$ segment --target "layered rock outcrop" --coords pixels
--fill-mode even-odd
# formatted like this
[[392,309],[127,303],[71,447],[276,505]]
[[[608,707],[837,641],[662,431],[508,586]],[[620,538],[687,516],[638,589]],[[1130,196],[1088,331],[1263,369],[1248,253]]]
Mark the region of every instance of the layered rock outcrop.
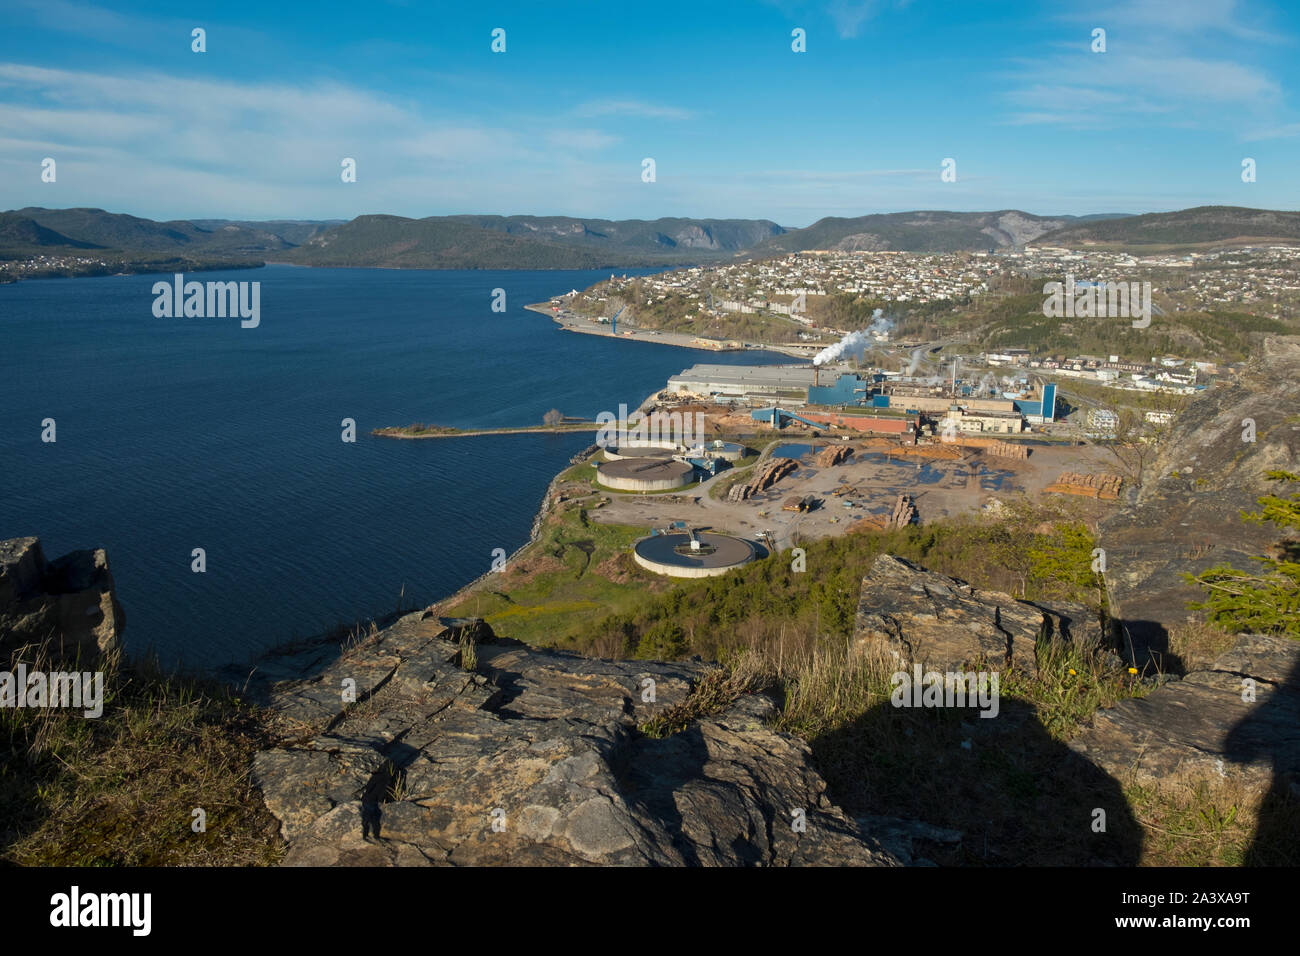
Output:
[[1037,647],[1041,641],[1066,640],[1099,644],[1104,637],[1095,614],[1078,605],[1061,605],[1051,610],[1000,592],[980,590],[958,580],[917,567],[898,557],[880,554],[863,580],[852,646],[857,653],[881,653],[901,667],[916,663],[938,671],[956,671],[982,660],[995,669],[1015,666],[1031,676],[1037,676]]
[[1142,666],[1152,659],[1165,670],[1178,670],[1182,662],[1169,658],[1168,628],[1188,618],[1188,604],[1205,596],[1183,578],[1224,561],[1243,569],[1253,568],[1252,556],[1266,553],[1281,533],[1275,526],[1242,522],[1240,512],[1257,510],[1258,496],[1278,493],[1278,485],[1266,477],[1269,470],[1300,471],[1300,336],[1270,336],[1265,340],[1259,360],[1230,386],[1217,386],[1198,397],[1176,419],[1140,489],[1125,506],[1100,525],[1097,544],[1106,550],[1112,613],[1125,622],[1124,649]]
[[1232,778],[1241,782],[1249,792],[1261,792],[1275,783],[1300,798],[1300,641],[1279,637],[1243,635],[1210,666],[1158,687],[1146,697],[1126,700],[1094,714],[1091,727],[1071,741],[1070,747],[1120,780],[1153,787],[1172,780]]
[[58,661],[78,661],[87,665],[118,650],[125,617],[116,598],[106,553],[101,549],[76,551],[48,563],[36,536],[0,541],[0,664],[22,651],[27,656],[38,652]]
[[[647,721],[684,700],[706,671],[705,664],[597,660],[532,648],[510,640],[466,645],[463,634],[417,612],[406,616],[341,657],[324,646],[262,661],[250,686],[277,710],[282,742],[255,757],[254,776],[272,813],[281,820],[289,865],[584,865],[898,865],[909,862],[897,826],[890,829],[892,852],[829,801],[805,744],[764,724],[775,704],[763,695],[743,695],[723,712],[690,721],[685,730],[659,739],[637,729]],[[355,703],[344,702],[342,690],[355,686]]]

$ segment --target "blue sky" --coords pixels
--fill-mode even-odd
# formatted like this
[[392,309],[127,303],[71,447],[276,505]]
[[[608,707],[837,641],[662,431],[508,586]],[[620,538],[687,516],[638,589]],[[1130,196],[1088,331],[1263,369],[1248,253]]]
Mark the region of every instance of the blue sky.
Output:
[[[95,5],[71,0],[6,0],[0,10],[0,208],[94,206],[156,218],[344,218],[375,212],[420,216],[464,212],[646,218],[665,216],[767,218],[797,228],[825,216],[922,209],[1020,209],[1037,213],[1145,212],[1215,203],[1296,210],[1300,181],[1299,4],[1204,0],[1139,0],[1127,3],[941,2],[937,0],[804,0],[474,3],[145,2]],[[41,183],[40,162],[48,155],[57,161],[57,182]],[[341,158],[357,161],[357,183],[340,182]],[[207,53],[191,52],[192,28],[207,30]],[[506,30],[506,53],[491,52],[491,30]],[[807,53],[790,50],[794,28],[806,30]],[[1092,53],[1092,30],[1106,29],[1106,53]],[[957,182],[940,181],[943,159],[955,159]],[[1242,183],[1241,162],[1256,160],[1257,182]],[[640,179],[645,157],[656,162],[656,182]]]

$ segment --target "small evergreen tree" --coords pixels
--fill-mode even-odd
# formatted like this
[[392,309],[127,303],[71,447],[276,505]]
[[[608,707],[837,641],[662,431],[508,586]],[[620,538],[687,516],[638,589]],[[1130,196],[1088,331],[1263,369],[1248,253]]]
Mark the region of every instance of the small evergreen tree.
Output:
[[[1281,634],[1300,639],[1300,548],[1294,540],[1285,540],[1279,545],[1277,557],[1259,556],[1254,559],[1262,566],[1259,572],[1239,570],[1223,562],[1195,576],[1185,575],[1186,579],[1199,585],[1207,594],[1207,600],[1191,604],[1192,609],[1207,611],[1211,622],[1228,631],[1273,634]],[[1262,510],[1243,513],[1243,519],[1258,524],[1268,521],[1285,530],[1300,531],[1300,490],[1287,497],[1266,495],[1256,499]],[[1289,486],[1300,482],[1300,475],[1282,471],[1271,471],[1266,474],[1272,480],[1284,482]]]

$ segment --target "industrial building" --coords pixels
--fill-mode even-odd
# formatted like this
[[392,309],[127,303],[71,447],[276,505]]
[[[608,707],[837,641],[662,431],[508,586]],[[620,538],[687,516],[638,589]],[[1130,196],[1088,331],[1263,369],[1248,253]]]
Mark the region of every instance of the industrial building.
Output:
[[1041,391],[1041,400],[1037,401],[1018,399],[1014,400],[1017,410],[1031,423],[1053,423],[1056,419],[1056,384],[1050,382],[1043,384]]
[[941,423],[954,422],[958,430],[965,433],[1019,434],[1023,429],[1023,419],[1019,412],[1011,411],[987,411],[964,409],[954,405],[947,413]]
[[920,415],[913,413],[885,411],[879,414],[869,414],[850,409],[803,408],[797,415],[779,407],[757,409],[750,414],[753,420],[768,423],[779,429],[792,420],[816,428],[834,426],[870,434],[876,434],[914,437],[920,426]]
[[704,457],[729,462],[735,462],[745,457],[749,450],[745,445],[739,443],[720,440],[714,440],[692,449],[689,451],[693,456],[698,452],[702,452]]
[[[971,422],[963,430],[977,431],[1018,432],[1020,427],[1010,428],[998,419],[1002,416],[1012,416],[1036,423],[1055,421],[1056,383],[1043,384],[1039,399],[1015,398],[982,398],[972,396],[969,385],[939,385],[893,380],[879,372],[865,378],[854,373],[841,373],[833,384],[811,386],[808,390],[808,405],[847,409],[851,407],[898,410],[908,413],[923,413],[931,417],[947,417],[950,410],[957,405]],[[810,408],[800,414],[811,419],[817,416]]]
[[812,427],[831,425],[869,433],[904,435],[918,433],[921,417],[946,421],[954,407],[961,411],[956,417],[962,432],[1013,434],[1021,432],[1025,421],[1036,424],[1056,421],[1057,392],[1055,383],[1041,383],[1035,399],[1009,392],[998,397],[982,396],[977,385],[955,379],[941,384],[937,379],[922,381],[877,371],[865,375],[811,366],[737,366],[697,365],[668,380],[669,388],[708,396],[721,402],[739,402],[762,406],[752,413],[753,418],[779,427],[789,421],[800,421]]
[[670,391],[683,391],[711,397],[718,401],[769,402],[778,401],[799,405],[805,402],[808,388],[815,384],[815,371],[811,365],[789,366],[741,366],[698,364],[669,379],[667,384]]

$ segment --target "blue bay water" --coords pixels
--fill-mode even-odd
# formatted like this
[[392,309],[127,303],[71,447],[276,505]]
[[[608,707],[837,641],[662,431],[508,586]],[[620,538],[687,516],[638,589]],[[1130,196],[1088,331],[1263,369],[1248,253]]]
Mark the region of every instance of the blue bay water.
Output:
[[[125,645],[133,654],[153,648],[166,662],[208,667],[246,659],[265,647],[392,611],[404,589],[406,607],[443,597],[489,569],[495,547],[510,553],[524,544],[548,482],[592,435],[532,435],[405,441],[371,437],[371,428],[417,421],[465,427],[537,424],[551,407],[578,417],[635,406],[673,374],[699,361],[733,364],[782,361],[771,353],[711,353],[568,333],[522,306],[601,280],[608,272],[469,272],[268,268],[192,275],[199,281],[261,281],[261,325],[243,330],[237,318],[154,318],[153,275],[26,281],[0,288],[0,537],[38,535],[49,559],[79,548],[105,547],[126,616]],[[358,424],[356,444],[341,442],[341,420],[350,417]],[[41,421],[56,419],[57,442],[41,443]],[[506,289],[508,311],[490,312],[494,288]],[[191,572],[193,548],[206,550],[207,572]]]

